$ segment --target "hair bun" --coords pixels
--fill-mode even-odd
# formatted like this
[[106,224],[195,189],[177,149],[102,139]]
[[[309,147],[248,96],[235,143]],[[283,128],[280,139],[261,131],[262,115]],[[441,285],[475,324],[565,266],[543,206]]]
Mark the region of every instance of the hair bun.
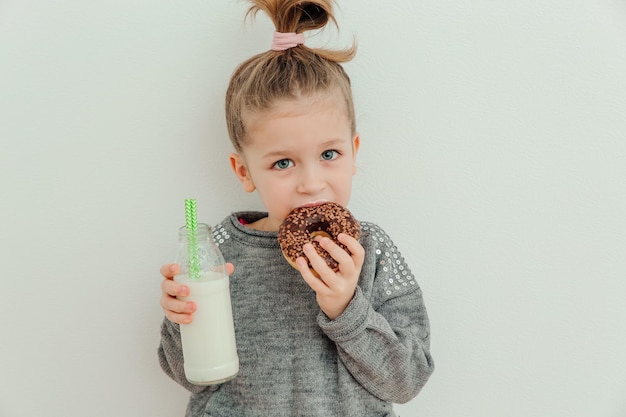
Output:
[[[293,13],[299,15],[295,32],[300,33],[305,31],[318,29],[323,27],[328,23],[329,17],[332,17],[332,12],[330,9],[330,5],[318,4],[323,2],[308,2],[304,3],[301,3],[295,7]],[[329,9],[322,8],[326,5]]]
[[314,30],[322,28],[331,20],[336,26],[336,22],[332,12],[332,0],[311,0],[307,1],[297,0],[251,0],[252,5],[248,11],[248,15],[255,16],[257,12],[261,10],[267,14],[273,22],[277,32],[288,33],[292,32],[299,33],[310,30]]

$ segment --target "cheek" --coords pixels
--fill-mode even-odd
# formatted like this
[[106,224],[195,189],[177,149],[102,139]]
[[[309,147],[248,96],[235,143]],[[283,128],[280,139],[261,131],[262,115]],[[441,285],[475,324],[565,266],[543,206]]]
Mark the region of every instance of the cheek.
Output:
[[353,176],[351,175],[347,175],[341,185],[341,189],[342,199],[346,200],[342,202],[345,207],[346,206],[351,195],[352,189],[353,180]]
[[283,181],[272,179],[264,178],[266,179],[261,180],[260,185],[257,181],[257,190],[262,197],[265,201],[267,203],[275,205],[282,201],[288,193],[290,187],[288,181]]

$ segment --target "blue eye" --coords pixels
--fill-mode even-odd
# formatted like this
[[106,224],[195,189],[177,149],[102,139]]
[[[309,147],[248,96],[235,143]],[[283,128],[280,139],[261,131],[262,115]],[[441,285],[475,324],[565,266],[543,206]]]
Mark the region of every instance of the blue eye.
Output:
[[293,163],[291,160],[287,159],[283,159],[276,162],[273,167],[279,169],[279,170],[283,170],[291,167],[292,165],[293,167]]
[[332,160],[338,157],[339,155],[339,153],[337,151],[333,150],[325,150],[321,155],[321,159],[324,160]]

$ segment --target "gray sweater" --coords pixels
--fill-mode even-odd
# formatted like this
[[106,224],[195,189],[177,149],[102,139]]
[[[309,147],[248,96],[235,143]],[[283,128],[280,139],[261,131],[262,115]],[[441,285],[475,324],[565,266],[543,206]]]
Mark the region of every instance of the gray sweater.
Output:
[[391,403],[403,403],[415,398],[435,368],[429,352],[429,323],[420,288],[397,248],[381,228],[371,223],[361,222],[362,231],[360,241],[365,249],[365,259],[355,296],[343,314],[332,321],[317,306],[314,293],[296,270],[287,263],[281,253],[276,233],[253,230],[242,225],[239,217],[250,223],[266,215],[258,212],[234,213],[212,229],[213,235],[226,261],[235,264],[235,271],[230,278],[233,312],[240,367],[240,372],[235,378],[222,384],[208,387],[192,385],[185,380],[180,340],[179,326],[165,319],[158,353],[161,366],[170,377],[191,392],[186,417],[256,416],[339,417],[395,416]]

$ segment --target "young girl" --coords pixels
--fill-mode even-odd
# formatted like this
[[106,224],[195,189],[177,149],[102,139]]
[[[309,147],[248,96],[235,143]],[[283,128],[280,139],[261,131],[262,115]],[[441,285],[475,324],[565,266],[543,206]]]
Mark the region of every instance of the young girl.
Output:
[[255,0],[249,14],[262,10],[270,16],[276,27],[272,49],[243,62],[232,75],[226,98],[226,114],[229,133],[236,152],[230,155],[230,164],[246,192],[257,192],[267,212],[237,212],[213,228],[214,236],[229,266],[233,312],[241,371],[234,379],[216,386],[195,386],[185,380],[179,326],[192,321],[195,304],[176,299],[188,294],[188,288],[173,281],[178,265],[164,265],[161,304],[165,313],[159,355],[163,371],[192,393],[185,416],[340,416],[344,417],[395,416],[391,403],[405,403],[416,396],[434,370],[429,350],[429,322],[418,283],[388,235],[374,223],[360,222],[362,231],[359,241],[343,234],[337,239],[348,248],[347,252],[328,238],[316,238],[339,264],[338,272],[331,270],[310,244],[304,245],[305,253],[319,277],[314,276],[304,258],[297,259],[298,271],[283,258],[277,239],[278,226],[293,208],[330,201],[346,206],[349,201],[360,138],[356,131],[350,81],[340,64],[353,58],[355,47],[339,52],[304,47],[303,32],[324,27],[329,20],[334,22],[330,0]]

